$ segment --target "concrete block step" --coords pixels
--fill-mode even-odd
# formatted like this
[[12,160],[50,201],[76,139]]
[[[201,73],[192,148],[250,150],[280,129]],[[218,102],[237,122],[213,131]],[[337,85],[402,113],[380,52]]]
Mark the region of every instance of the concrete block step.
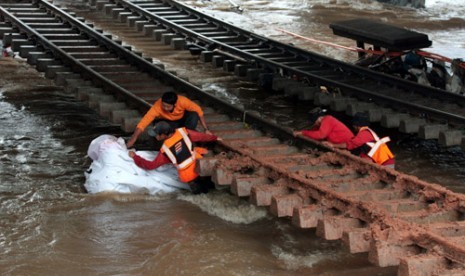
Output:
[[270,206],[272,201],[273,196],[284,195],[289,193],[288,189],[286,186],[282,185],[268,185],[265,184],[261,185],[256,185],[252,187],[251,192],[250,198],[250,202],[258,206]]
[[448,128],[448,126],[444,124],[428,124],[420,126],[418,133],[418,136],[423,139],[439,139],[439,136],[440,132],[446,131]]
[[215,157],[206,157],[204,156],[203,158],[199,159],[196,160],[196,172],[201,176],[212,176],[213,172],[215,169],[215,167],[218,162],[219,158]]
[[258,185],[271,184],[272,182],[269,178],[261,176],[249,175],[237,175],[233,180],[231,184],[231,188],[230,188],[232,193],[237,196],[242,197],[250,196],[252,187],[256,185]]
[[[401,258],[400,261],[397,275],[400,276],[428,275],[446,275],[448,274],[438,273],[438,271],[447,269],[449,265],[449,261],[443,257],[438,256],[433,254],[422,254]],[[433,272],[437,273],[439,274],[433,274]],[[461,271],[465,272],[465,270]]]
[[111,102],[99,102],[98,105],[98,109],[100,116],[109,118],[112,111],[119,110],[127,109],[127,107],[125,103],[121,102],[115,102],[109,101]]
[[125,117],[126,118],[131,118],[135,117],[140,116],[140,114],[137,110],[129,109],[122,109],[118,110],[114,110],[110,112],[110,121],[115,124],[122,124]]
[[317,236],[321,237],[327,240],[336,240],[342,238],[343,232],[355,228],[360,228],[364,227],[364,223],[358,219],[354,218],[339,216],[325,216],[319,220],[317,225],[316,232]]
[[270,212],[274,215],[278,217],[292,217],[294,208],[297,208],[303,206],[304,202],[304,200],[300,195],[296,194],[285,194],[283,195],[276,195],[272,197],[272,199],[270,207]]
[[292,219],[292,224],[300,228],[316,228],[319,220],[323,218],[324,214],[327,213],[326,208],[319,205],[314,204],[310,205],[306,205],[295,208],[294,207]]
[[401,113],[393,113],[389,114],[386,114],[382,116],[380,124],[384,127],[387,128],[398,128],[400,125],[401,120],[405,120],[410,118],[411,117],[407,114]]
[[446,147],[461,145],[462,140],[463,136],[463,132],[460,130],[447,130],[443,131],[440,131],[438,141],[439,144]]
[[360,253],[369,252],[370,248],[370,244],[372,240],[372,234],[370,228],[354,228],[348,229],[343,231],[342,237],[342,241],[347,248],[349,249],[350,253]]
[[142,117],[138,116],[136,117],[127,117],[123,118],[123,120],[121,128],[124,132],[129,133],[133,133],[136,128],[137,124],[138,124]]

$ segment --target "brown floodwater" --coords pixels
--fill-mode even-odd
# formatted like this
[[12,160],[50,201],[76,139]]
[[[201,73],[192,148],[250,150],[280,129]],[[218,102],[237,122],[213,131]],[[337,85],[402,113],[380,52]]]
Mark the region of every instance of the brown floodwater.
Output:
[[[1,58],[0,66],[0,187],[0,274],[5,275],[292,275],[396,275],[396,268],[378,268],[369,264],[365,254],[350,255],[339,241],[326,241],[316,237],[314,230],[301,230],[291,226],[289,221],[268,216],[265,208],[255,207],[224,192],[214,191],[208,194],[195,196],[185,193],[161,196],[104,194],[100,195],[88,195],[83,187],[85,170],[90,162],[86,155],[87,146],[91,140],[102,134],[125,135],[94,112],[22,62]],[[354,58],[352,54],[292,39],[275,30],[279,28],[319,39],[350,45],[350,41],[332,36],[327,26],[331,21],[356,17],[375,17],[388,22],[427,32],[433,40],[439,39],[439,51],[449,44],[452,54],[463,54],[463,20],[455,16],[456,10],[433,8],[420,11],[383,5],[369,1],[234,1],[243,7],[244,11],[241,15],[229,9],[229,1],[184,1],[226,20],[269,37],[348,61]],[[410,173],[463,193],[465,156],[459,148],[442,148],[432,141],[420,141],[414,137],[392,134],[399,170]],[[256,90],[245,82],[216,84],[198,80],[188,75],[202,87],[244,106],[258,106],[263,113],[290,127],[305,127],[305,120],[302,116],[308,108],[308,103],[301,103],[297,108],[293,107],[295,103],[277,95],[267,96],[261,90],[258,98],[250,95]],[[185,74],[191,72],[178,57],[170,56],[162,59],[166,66]]]

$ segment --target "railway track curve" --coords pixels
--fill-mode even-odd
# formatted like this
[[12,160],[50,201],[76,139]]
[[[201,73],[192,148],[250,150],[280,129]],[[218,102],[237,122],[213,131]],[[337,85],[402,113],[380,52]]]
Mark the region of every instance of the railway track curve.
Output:
[[399,266],[399,275],[416,275],[420,272],[425,272],[429,275],[463,275],[465,262],[465,196],[454,193],[438,185],[424,182],[414,177],[372,164],[342,151],[328,149],[323,145],[307,139],[294,139],[290,131],[268,121],[253,113],[249,113],[227,102],[220,100],[166,71],[73,16],[45,1],[32,1],[12,4],[1,1],[0,6],[2,38],[46,76],[55,79],[57,83],[65,86],[66,90],[98,110],[100,114],[131,133],[142,114],[150,107],[150,103],[168,88],[173,88],[198,99],[206,109],[205,116],[212,131],[224,139],[220,144],[223,153],[200,160],[199,166],[201,175],[210,176],[218,188],[226,188],[239,197],[248,198],[250,202],[259,206],[268,206],[271,213],[279,217],[287,217],[299,228],[316,228],[318,235],[329,240],[342,240],[352,253],[368,252],[369,261],[378,266]]

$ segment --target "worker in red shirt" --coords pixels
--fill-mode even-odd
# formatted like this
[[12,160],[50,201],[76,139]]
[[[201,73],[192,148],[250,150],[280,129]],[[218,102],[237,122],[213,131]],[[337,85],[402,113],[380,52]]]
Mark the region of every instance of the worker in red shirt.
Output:
[[206,124],[202,108],[186,97],[177,94],[170,91],[164,93],[161,98],[157,100],[136,126],[136,129],[130,139],[126,144],[127,148],[131,148],[137,140],[140,135],[146,128],[149,125],[153,122],[155,123],[162,120],[167,122],[175,129],[181,127],[185,127],[188,129],[195,130],[199,120],[206,134],[211,134]]
[[332,146],[339,148],[343,148],[353,152],[357,150],[360,157],[370,159],[375,163],[395,169],[395,161],[394,156],[388,147],[386,143],[390,141],[389,137],[385,137],[380,139],[376,133],[368,127],[369,125],[369,121],[368,114],[359,112],[354,115],[352,123],[357,135],[345,143],[333,144]]
[[351,139],[354,135],[350,129],[336,118],[330,115],[326,115],[326,109],[316,108],[310,111],[310,115],[309,120],[312,127],[308,130],[298,131],[294,132],[294,136],[301,135],[308,137],[314,140],[326,140],[334,144],[344,143]]
[[149,136],[154,137],[159,141],[163,141],[163,145],[155,159],[151,161],[143,158],[138,155],[133,151],[129,151],[129,155],[134,161],[136,165],[144,169],[149,170],[155,169],[163,165],[171,163],[175,165],[178,171],[180,181],[188,183],[194,193],[200,192],[202,188],[197,180],[199,176],[195,170],[196,164],[196,159],[202,158],[202,155],[208,152],[206,149],[192,146],[194,142],[210,142],[218,140],[218,136],[202,133],[182,127],[175,129],[167,121],[160,121],[155,124],[154,128],[148,131]]

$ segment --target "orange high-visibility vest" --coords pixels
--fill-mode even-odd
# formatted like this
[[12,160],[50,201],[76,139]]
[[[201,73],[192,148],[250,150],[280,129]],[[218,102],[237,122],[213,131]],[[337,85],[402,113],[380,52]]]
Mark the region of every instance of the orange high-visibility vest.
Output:
[[165,140],[161,148],[161,152],[166,154],[169,159],[176,167],[178,171],[179,177],[182,182],[189,182],[195,179],[198,175],[195,171],[195,161],[198,156],[189,137],[185,128],[178,128],[171,137]]
[[380,139],[374,131],[367,127],[362,127],[360,131],[365,130],[365,129],[369,131],[371,133],[375,140],[375,142],[367,142],[366,145],[371,148],[369,152],[367,154],[374,162],[381,165],[387,161],[388,160],[393,158],[394,156],[388,147],[386,143],[390,141],[390,137],[385,137],[381,139]]

